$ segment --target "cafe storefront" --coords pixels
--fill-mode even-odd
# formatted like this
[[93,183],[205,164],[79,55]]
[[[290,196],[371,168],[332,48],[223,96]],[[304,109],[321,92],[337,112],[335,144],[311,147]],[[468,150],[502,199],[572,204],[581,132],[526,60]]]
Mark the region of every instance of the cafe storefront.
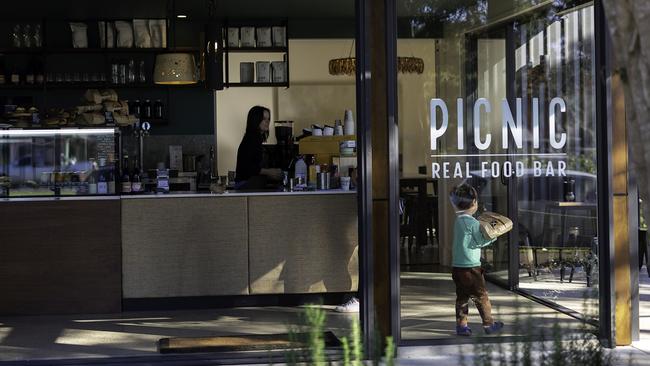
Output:
[[[116,169],[101,180],[104,195],[83,178],[51,173],[25,180],[22,198],[3,190],[0,207],[4,267],[0,271],[10,301],[0,302],[0,312],[7,334],[25,325],[12,315],[85,314],[83,319],[70,320],[81,340],[99,338],[89,346],[110,345],[129,356],[155,355],[154,341],[163,336],[282,333],[299,318],[302,304],[320,302],[333,318],[324,326],[339,336],[349,333],[355,320],[360,319],[365,345],[376,344],[378,334],[393,337],[399,345],[464,343],[454,332],[454,284],[451,277],[452,241],[456,213],[448,194],[456,184],[467,183],[477,190],[479,210],[499,213],[512,219],[514,229],[481,251],[481,262],[495,306],[495,316],[506,323],[504,336],[515,336],[519,317],[532,319],[534,333],[560,322],[573,326],[588,324],[606,345],[628,345],[638,334],[635,257],[636,194],[627,170],[627,143],[620,81],[615,72],[600,1],[402,0],[358,0],[330,5],[267,8],[258,1],[254,11],[230,2],[204,2],[227,14],[203,14],[203,1],[186,7],[194,24],[179,17],[181,10],[160,8],[155,15],[171,22],[169,47],[143,52],[152,72],[156,54],[174,50],[206,56],[203,84],[165,89],[157,85],[110,85],[133,100],[145,92],[169,102],[165,125],[129,130],[125,142],[139,147],[136,169],[150,168],[148,194],[120,190],[121,138],[110,125],[92,130],[103,136],[88,138],[91,130],[66,128],[34,137],[32,129],[15,126],[1,130],[4,156],[31,155],[37,161],[39,149],[65,158],[73,153],[75,142],[99,151],[105,142],[102,165],[112,159]],[[314,178],[317,166],[346,165],[345,174],[327,176],[352,180],[353,185],[329,190],[311,177],[268,190],[237,191],[215,176],[235,169],[242,119],[252,105],[271,105],[271,120],[286,128],[293,119],[293,134],[315,134],[299,142],[270,132],[266,148],[286,163],[299,155],[313,155]],[[35,92],[34,104],[78,98],[78,88],[107,82],[57,83],[55,71],[51,87],[23,85],[0,87],[0,95]],[[285,26],[287,44],[266,49],[228,45],[228,32]],[[196,179],[193,191],[157,192],[158,175],[176,160],[182,174],[166,182],[178,185]],[[286,67],[286,80],[246,80],[256,56],[270,66]],[[110,60],[112,52],[99,47],[83,52],[52,46],[41,51],[54,61],[58,52]],[[317,122],[330,121],[332,132],[343,125],[334,121],[342,117],[357,126],[350,133],[316,136]],[[173,159],[171,146],[183,145],[195,174],[182,175],[183,159]],[[360,313],[334,314],[335,305],[358,297]],[[79,339],[58,335],[47,345],[67,358],[73,352],[59,345],[59,336],[74,346]],[[12,164],[37,171],[29,159],[3,159],[6,172]],[[207,56],[193,43],[218,33],[224,37],[208,43]],[[10,337],[0,338],[0,347],[31,348]],[[120,332],[117,343],[93,332]],[[141,7],[133,11],[140,17],[152,10]],[[32,230],[31,222],[44,223],[44,230]],[[295,164],[286,173],[298,179]],[[148,139],[149,151],[142,149],[142,138]],[[93,319],[95,313],[119,315]],[[274,23],[265,18],[268,12],[277,16]],[[119,59],[131,51],[118,50]],[[116,9],[110,17],[121,19]]]

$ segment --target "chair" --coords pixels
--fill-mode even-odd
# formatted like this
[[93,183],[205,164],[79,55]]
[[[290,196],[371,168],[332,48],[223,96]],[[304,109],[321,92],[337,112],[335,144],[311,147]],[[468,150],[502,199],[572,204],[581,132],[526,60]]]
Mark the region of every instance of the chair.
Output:
[[433,246],[436,235],[437,201],[437,197],[428,195],[427,189],[428,179],[424,177],[420,178],[402,178],[400,181],[400,198],[403,203],[404,210],[401,221],[400,232],[401,242],[403,243],[408,239],[409,249],[413,243],[415,237],[415,246],[423,246],[430,242]]

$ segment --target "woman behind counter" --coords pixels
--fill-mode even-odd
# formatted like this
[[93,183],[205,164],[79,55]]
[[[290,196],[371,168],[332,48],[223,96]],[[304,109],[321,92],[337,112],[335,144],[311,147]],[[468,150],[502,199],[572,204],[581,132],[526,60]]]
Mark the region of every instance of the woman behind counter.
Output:
[[263,144],[267,139],[269,134],[270,114],[270,109],[260,106],[253,106],[248,113],[246,127],[246,131],[238,148],[237,157],[235,184],[235,189],[258,189],[265,188],[267,181],[281,181],[281,171],[278,169],[270,169],[262,168],[264,164],[264,157]]

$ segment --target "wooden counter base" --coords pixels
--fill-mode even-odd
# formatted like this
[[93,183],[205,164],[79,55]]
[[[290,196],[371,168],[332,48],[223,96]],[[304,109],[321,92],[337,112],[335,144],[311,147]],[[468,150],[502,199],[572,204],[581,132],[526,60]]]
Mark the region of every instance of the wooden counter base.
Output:
[[4,202],[0,206],[0,292],[2,299],[0,303],[0,314],[59,314],[82,313],[111,313],[121,311],[120,200],[94,200],[83,201]]

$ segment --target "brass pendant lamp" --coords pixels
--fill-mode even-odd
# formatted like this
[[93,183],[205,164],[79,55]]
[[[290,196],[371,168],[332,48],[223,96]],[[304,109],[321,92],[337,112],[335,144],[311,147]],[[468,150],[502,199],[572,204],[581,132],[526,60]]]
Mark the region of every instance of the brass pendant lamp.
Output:
[[[348,57],[329,60],[329,75],[353,75],[356,70],[356,58],[351,56],[354,45],[354,41],[353,40]],[[398,73],[411,73],[422,74],[424,69],[424,62],[422,58],[415,57],[411,56],[412,57],[397,57],[397,69]]]

